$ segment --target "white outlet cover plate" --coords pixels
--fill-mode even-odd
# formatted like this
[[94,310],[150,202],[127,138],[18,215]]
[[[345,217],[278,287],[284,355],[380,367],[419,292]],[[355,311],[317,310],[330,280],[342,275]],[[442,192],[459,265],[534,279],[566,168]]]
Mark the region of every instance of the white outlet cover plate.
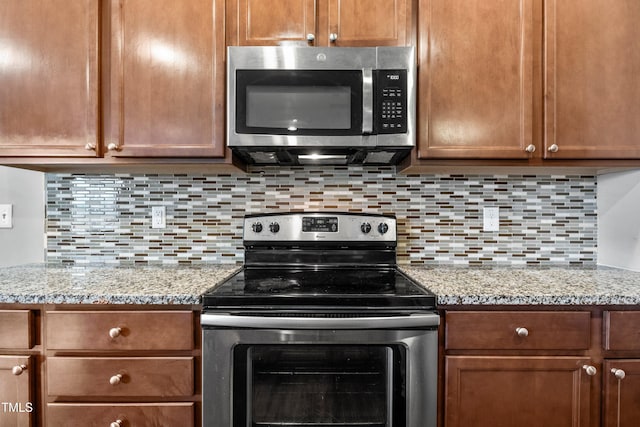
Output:
[[152,228],[157,229],[161,229],[166,228],[166,210],[164,206],[152,206]]
[[483,207],[483,231],[499,231],[499,207]]
[[0,204],[0,228],[12,228],[12,205],[10,204]]

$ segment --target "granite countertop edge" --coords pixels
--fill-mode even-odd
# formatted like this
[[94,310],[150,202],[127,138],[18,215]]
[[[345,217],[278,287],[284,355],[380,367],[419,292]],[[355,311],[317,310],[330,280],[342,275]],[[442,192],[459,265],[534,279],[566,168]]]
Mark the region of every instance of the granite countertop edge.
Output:
[[496,268],[428,267],[400,266],[401,271],[437,296],[437,306],[479,306],[488,305],[539,306],[631,306],[640,305],[640,272],[608,267],[579,268],[575,267],[558,267],[542,268],[534,267],[512,268]]
[[144,266],[122,267],[100,266],[55,266],[44,264],[31,264],[0,268],[0,304],[83,304],[178,305],[199,305],[202,301],[202,295],[209,289],[219,284],[238,271],[241,267],[234,264],[224,265],[186,266]]

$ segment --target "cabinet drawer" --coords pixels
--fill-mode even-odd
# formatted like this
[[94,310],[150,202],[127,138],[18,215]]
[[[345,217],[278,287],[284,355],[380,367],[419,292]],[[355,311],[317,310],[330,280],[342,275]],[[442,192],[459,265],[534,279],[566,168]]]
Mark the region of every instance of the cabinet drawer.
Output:
[[49,403],[47,407],[47,426],[52,427],[102,427],[111,425],[119,420],[122,426],[169,426],[194,427],[194,403],[177,403],[155,404],[138,403],[134,404],[65,404]]
[[640,311],[606,311],[604,314],[604,345],[606,350],[640,350]]
[[483,349],[506,350],[516,349],[539,350],[587,350],[590,346],[590,312],[521,312],[517,311],[499,312],[446,312],[446,349]]
[[48,311],[46,315],[46,328],[47,348],[55,350],[190,350],[194,347],[193,316],[192,311]]
[[194,392],[194,357],[163,357],[115,358],[52,357],[47,359],[48,395],[53,396],[114,397],[133,397],[138,396],[161,397],[192,396]]
[[32,319],[32,314],[30,310],[8,310],[4,311],[0,311],[0,348],[9,349],[28,349],[33,346],[31,329]]

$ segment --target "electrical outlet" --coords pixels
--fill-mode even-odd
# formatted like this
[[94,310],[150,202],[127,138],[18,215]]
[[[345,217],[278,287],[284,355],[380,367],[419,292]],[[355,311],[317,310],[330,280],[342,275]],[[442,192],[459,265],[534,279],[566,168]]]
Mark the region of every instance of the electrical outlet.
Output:
[[12,228],[12,205],[10,204],[4,204],[0,205],[0,228]]
[[483,231],[499,231],[499,207],[483,207]]
[[166,210],[164,206],[153,206],[152,209],[152,228],[161,229],[166,227]]

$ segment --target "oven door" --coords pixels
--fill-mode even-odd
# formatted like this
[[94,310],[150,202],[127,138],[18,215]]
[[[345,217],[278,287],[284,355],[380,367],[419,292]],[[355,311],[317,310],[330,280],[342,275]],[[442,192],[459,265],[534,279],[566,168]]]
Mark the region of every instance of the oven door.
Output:
[[[290,327],[282,328],[282,318],[265,317],[257,328],[206,325],[211,321],[204,313],[203,318],[203,427],[314,426],[408,427],[436,427],[437,395],[437,334],[438,316],[434,314],[419,316],[423,325],[420,329],[366,329],[360,325],[377,324],[379,318],[370,321],[366,318],[347,319],[352,329],[335,327],[337,319],[314,318],[299,329],[296,321],[286,317]],[[323,327],[322,320],[328,320],[327,328]]]

